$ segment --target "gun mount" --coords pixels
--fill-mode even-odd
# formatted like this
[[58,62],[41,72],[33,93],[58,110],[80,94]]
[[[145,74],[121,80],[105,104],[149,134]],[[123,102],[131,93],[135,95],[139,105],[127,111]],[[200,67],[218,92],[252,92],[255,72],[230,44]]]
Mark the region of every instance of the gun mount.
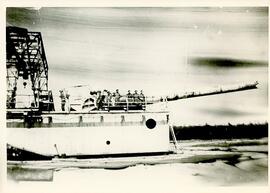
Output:
[[[6,60],[7,74],[7,108],[9,112],[13,109],[19,109],[18,104],[17,84],[19,80],[24,82],[23,83],[24,88],[27,84],[31,84],[32,93],[27,94],[33,98],[29,105],[20,110],[27,111],[31,111],[35,110],[39,112],[46,111],[54,111],[54,103],[52,93],[48,88],[48,66],[41,34],[40,32],[31,32],[24,28],[10,26],[6,28],[7,33],[6,38],[7,62]],[[68,103],[69,107],[66,108],[69,111],[88,111],[101,110],[105,111],[116,110],[145,110],[147,105],[163,102],[185,99],[189,98],[206,96],[241,91],[253,89],[257,89],[258,82],[226,88],[221,88],[214,90],[203,92],[193,92],[182,94],[176,94],[171,96],[159,97],[149,97],[135,93],[136,94],[120,95],[116,91],[115,96],[106,90],[105,94],[100,92],[91,91],[87,98],[76,99],[77,104],[72,103]],[[67,93],[63,92],[65,89],[60,92],[62,111],[65,111],[65,106],[69,98],[73,98]]]

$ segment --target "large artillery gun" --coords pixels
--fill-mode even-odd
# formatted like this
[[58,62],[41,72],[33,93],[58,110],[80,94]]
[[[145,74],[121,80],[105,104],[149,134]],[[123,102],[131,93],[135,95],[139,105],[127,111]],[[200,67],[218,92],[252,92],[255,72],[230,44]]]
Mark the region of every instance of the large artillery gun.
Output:
[[[154,155],[167,154],[172,153],[169,136],[171,133],[176,148],[177,142],[173,129],[170,124],[169,113],[167,109],[158,108],[156,111],[150,110],[152,105],[157,104],[166,104],[171,101],[186,99],[190,98],[221,94],[248,90],[257,88],[258,82],[234,86],[224,87],[207,91],[185,93],[183,94],[174,94],[170,96],[158,96],[150,97],[136,94],[132,95],[122,95],[118,93],[112,94],[89,90],[86,96],[77,98],[66,90],[61,90],[60,95],[60,99],[61,106],[60,110],[56,110],[57,105],[56,101],[48,86],[48,66],[46,58],[44,46],[40,32],[29,32],[27,29],[15,27],[7,27],[7,49],[7,60],[6,64],[7,70],[7,107],[8,147],[8,151],[7,155],[9,160],[38,160],[51,159],[56,157],[71,158],[108,157],[106,156]],[[29,93],[25,95],[21,96],[19,90],[26,90],[27,86]],[[21,97],[25,97],[21,101]]]
[[[6,41],[7,59],[6,63],[7,71],[7,118],[22,117],[28,114],[42,114],[42,112],[53,112],[56,110],[52,91],[49,90],[48,81],[48,65],[44,47],[42,37],[40,32],[31,32],[24,28],[10,26],[6,28]],[[88,91],[88,96],[75,99],[74,101],[74,96],[67,97],[67,93],[62,93],[64,100],[61,99],[67,107],[60,110],[69,112],[74,111],[80,112],[101,111],[128,111],[133,110],[138,111],[140,110],[145,111],[147,106],[154,104],[184,99],[235,92],[253,89],[257,89],[258,82],[234,86],[224,87],[207,91],[186,93],[182,94],[176,94],[165,96],[157,96],[121,95],[114,98],[108,93],[105,95],[99,91]],[[20,95],[18,92],[20,85],[23,85],[23,89],[27,86],[31,86],[31,93],[27,93],[27,95]],[[18,84],[19,80],[24,84]],[[23,102],[19,100],[23,97]],[[27,105],[22,105],[19,103],[24,103]]]
[[[85,112],[90,111],[103,111],[122,110],[126,111],[135,110],[147,110],[147,107],[154,104],[163,103],[167,103],[173,101],[191,98],[222,94],[223,94],[248,90],[255,89],[257,88],[258,82],[248,84],[223,86],[218,88],[204,91],[192,92],[188,92],[181,94],[175,94],[164,96],[145,96],[142,92],[138,95],[136,89],[134,95],[129,93],[125,95],[121,95],[118,91],[114,92],[111,92],[107,90],[103,90],[106,92],[96,91],[89,91],[89,96],[85,97],[71,97],[71,99],[68,103],[68,106],[65,111],[81,111]],[[66,96],[70,97],[68,89],[62,89],[62,97]],[[118,93],[117,95],[114,93]]]

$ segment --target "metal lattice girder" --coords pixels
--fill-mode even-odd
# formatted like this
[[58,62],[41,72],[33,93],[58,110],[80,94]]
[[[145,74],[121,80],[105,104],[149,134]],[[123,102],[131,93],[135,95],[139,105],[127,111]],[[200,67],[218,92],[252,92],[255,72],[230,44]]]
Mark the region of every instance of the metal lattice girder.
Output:
[[[17,85],[17,81],[19,77],[21,77],[26,80],[30,80],[32,84],[32,88],[35,101],[35,107],[37,107],[39,103],[39,96],[48,94],[48,66],[43,45],[41,33],[37,32],[30,32],[26,29],[12,26],[6,28],[6,41],[7,59],[6,63],[7,69],[7,105],[11,102],[14,103],[16,95]],[[8,108],[14,108],[12,107],[8,105]]]
[[33,90],[41,92],[42,94],[46,94],[48,90],[48,66],[42,41],[41,33],[37,32],[28,32],[29,42],[28,41],[29,52],[30,74],[31,80],[33,84]]

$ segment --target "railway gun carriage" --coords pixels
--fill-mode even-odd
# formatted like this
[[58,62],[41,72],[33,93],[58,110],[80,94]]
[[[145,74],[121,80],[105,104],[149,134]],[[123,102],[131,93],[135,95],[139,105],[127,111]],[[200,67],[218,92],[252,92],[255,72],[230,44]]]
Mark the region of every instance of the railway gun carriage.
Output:
[[[142,94],[129,95],[120,95],[118,92],[110,94],[109,90],[99,91],[88,91],[90,96],[74,99],[66,89],[60,90],[61,106],[61,110],[56,110],[53,94],[49,89],[48,82],[48,64],[46,58],[42,37],[40,32],[29,32],[27,29],[15,27],[7,27],[6,40],[7,60],[6,64],[7,72],[7,113],[8,141],[7,150],[8,160],[38,160],[51,159],[55,157],[62,157],[66,158],[73,157],[79,158],[96,157],[128,156],[141,155],[153,155],[173,153],[170,143],[170,134],[176,147],[176,139],[172,128],[170,124],[169,112],[167,108],[167,103],[171,101],[184,99],[253,89],[257,88],[257,82],[249,84],[239,85],[227,88],[222,88],[212,91],[187,93],[180,95],[149,97]],[[155,111],[150,108],[154,104],[160,104],[159,110]]]

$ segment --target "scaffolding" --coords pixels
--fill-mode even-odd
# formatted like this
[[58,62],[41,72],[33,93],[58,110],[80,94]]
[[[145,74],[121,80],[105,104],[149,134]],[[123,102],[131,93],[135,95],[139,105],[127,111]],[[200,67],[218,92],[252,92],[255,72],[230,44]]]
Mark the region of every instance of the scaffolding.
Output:
[[24,28],[10,26],[6,28],[6,49],[7,85],[7,108],[12,109],[16,108],[16,100],[18,83],[18,79],[21,78],[24,80],[23,86],[27,85],[27,81],[31,83],[32,94],[34,99],[34,101],[30,103],[28,108],[33,108],[52,110],[53,108],[52,94],[48,89],[48,64],[46,58],[42,37],[40,32],[31,32]]

